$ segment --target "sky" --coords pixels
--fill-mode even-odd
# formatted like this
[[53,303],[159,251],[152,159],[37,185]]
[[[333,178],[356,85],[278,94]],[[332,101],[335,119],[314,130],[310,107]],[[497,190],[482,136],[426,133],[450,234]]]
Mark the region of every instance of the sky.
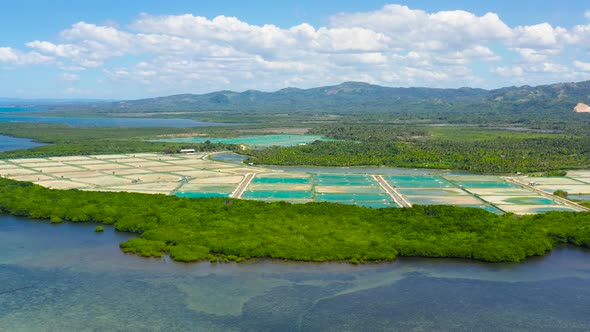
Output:
[[490,89],[516,85],[534,85],[590,80],[590,2],[573,0],[450,1],[430,0],[401,1],[349,0],[249,1],[97,0],[0,0],[0,97],[25,98],[73,98],[132,99],[186,93],[203,93],[221,90],[245,91],[250,89],[273,91],[288,87],[307,88],[356,81],[395,87],[415,86],[453,88],[468,86]]

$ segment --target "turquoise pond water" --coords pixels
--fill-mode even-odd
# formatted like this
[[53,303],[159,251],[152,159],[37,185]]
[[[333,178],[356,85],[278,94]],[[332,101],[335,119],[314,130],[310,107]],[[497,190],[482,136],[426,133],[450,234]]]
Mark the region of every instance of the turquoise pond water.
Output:
[[313,194],[308,191],[247,191],[243,194],[242,198],[249,199],[263,199],[278,200],[301,199],[313,199]]
[[264,177],[255,177],[252,181],[253,184],[306,184],[310,183],[310,179],[308,178],[284,178]]
[[391,201],[391,197],[385,194],[386,193],[380,194],[372,194],[350,193],[316,193],[316,199],[322,201]]
[[510,198],[504,199],[505,202],[514,204],[527,205],[552,205],[556,203],[551,199],[550,199],[543,197],[512,197]]
[[315,185],[324,186],[376,186],[377,182],[371,177],[366,175],[354,175],[332,174],[318,174],[314,176],[314,181]]
[[298,263],[273,260],[254,260],[241,263],[211,264],[206,262],[185,264],[171,262],[169,258],[149,259],[122,253],[117,244],[137,235],[116,232],[109,226],[100,234],[95,233],[93,224],[52,224],[5,216],[0,216],[0,331],[357,331],[587,331],[590,324],[590,250],[562,246],[542,257],[533,257],[516,264],[490,264],[458,259],[425,259],[401,258],[396,261],[376,264],[354,265],[343,263]]
[[260,147],[267,146],[293,146],[311,143],[318,140],[327,141],[334,141],[333,139],[329,139],[325,137],[316,135],[305,135],[283,134],[278,134],[274,135],[267,135],[247,136],[228,138],[202,137],[187,137],[163,139],[153,140],[160,142],[194,143],[202,143],[209,141],[212,143],[239,144],[243,144]]

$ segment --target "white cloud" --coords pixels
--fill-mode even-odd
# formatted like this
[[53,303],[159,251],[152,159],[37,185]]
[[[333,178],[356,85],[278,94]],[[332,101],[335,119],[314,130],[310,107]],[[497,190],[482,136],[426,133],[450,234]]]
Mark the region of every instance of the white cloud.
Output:
[[590,20],[590,10],[589,10],[585,12],[584,15],[586,19]]
[[79,75],[70,73],[63,73],[59,75],[60,80],[65,81],[77,81],[80,79]]
[[22,52],[9,47],[0,47],[0,63],[5,63],[18,65],[41,64],[45,64],[53,62],[54,58],[41,54],[37,52]]
[[[557,75],[552,77],[566,77],[573,72],[572,67],[583,68],[582,62],[570,62],[571,69],[559,62],[569,46],[583,47],[590,42],[590,25],[578,25],[568,29],[543,22],[534,25],[510,27],[494,12],[479,16],[462,10],[429,12],[398,5],[387,5],[375,11],[337,14],[329,18],[329,25],[317,27],[304,23],[284,28],[272,24],[252,25],[237,18],[220,15],[211,19],[190,14],[158,16],[143,14],[124,28],[112,24],[98,25],[80,21],[60,33],[57,41],[36,40],[26,43],[27,51],[0,46],[0,63],[17,64],[34,64],[53,63],[65,71],[76,71],[81,74],[66,73],[59,76],[62,81],[78,80],[87,68],[100,68],[107,81],[128,82],[179,89],[201,89],[207,91],[219,89],[276,89],[292,83],[302,87],[357,80],[390,85],[464,86],[483,81],[476,73],[476,65],[488,66],[488,71],[501,77],[526,77],[530,75]],[[117,62],[118,57],[127,57],[125,62]]]
[[580,70],[586,72],[590,72],[590,62],[588,62],[576,61],[578,60],[574,61],[574,66]]

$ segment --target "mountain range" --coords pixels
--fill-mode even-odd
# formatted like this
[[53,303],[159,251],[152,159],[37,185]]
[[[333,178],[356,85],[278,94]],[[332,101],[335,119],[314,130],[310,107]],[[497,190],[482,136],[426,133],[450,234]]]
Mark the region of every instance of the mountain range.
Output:
[[94,111],[119,113],[136,112],[246,111],[285,112],[305,111],[346,113],[351,112],[397,112],[433,110],[444,111],[460,111],[475,107],[491,110],[498,109],[532,109],[571,112],[577,103],[590,104],[590,80],[576,83],[561,83],[537,86],[516,86],[490,90],[471,88],[445,89],[433,88],[399,88],[387,87],[358,82],[347,82],[337,85],[307,89],[287,88],[272,92],[250,90],[242,92],[222,91],[203,94],[184,94],[144,99],[91,104]]

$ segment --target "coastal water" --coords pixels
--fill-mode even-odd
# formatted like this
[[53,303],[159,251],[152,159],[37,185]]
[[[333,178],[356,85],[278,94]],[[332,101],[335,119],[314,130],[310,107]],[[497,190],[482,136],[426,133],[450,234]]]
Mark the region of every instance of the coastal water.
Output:
[[65,117],[59,117],[28,115],[24,115],[13,113],[6,113],[0,112],[0,123],[35,123],[62,124],[71,126],[94,127],[178,127],[176,128],[193,127],[227,126],[232,124],[205,122],[189,119],[146,118],[116,118],[112,117],[108,118]]
[[388,331],[392,330],[441,331],[587,331],[590,324],[590,251],[568,247],[560,248],[545,256],[532,258],[520,264],[489,264],[463,260],[437,259],[401,259],[390,263],[355,265],[340,263],[313,264],[263,260],[226,264],[179,264],[166,259],[147,259],[121,253],[118,243],[136,235],[115,232],[107,226],[104,233],[94,233],[94,225],[65,223],[60,225],[0,215],[0,331]]
[[23,149],[27,149],[45,145],[47,145],[42,143],[38,143],[30,139],[24,138],[19,138],[2,135],[0,135],[0,152],[15,150]]

